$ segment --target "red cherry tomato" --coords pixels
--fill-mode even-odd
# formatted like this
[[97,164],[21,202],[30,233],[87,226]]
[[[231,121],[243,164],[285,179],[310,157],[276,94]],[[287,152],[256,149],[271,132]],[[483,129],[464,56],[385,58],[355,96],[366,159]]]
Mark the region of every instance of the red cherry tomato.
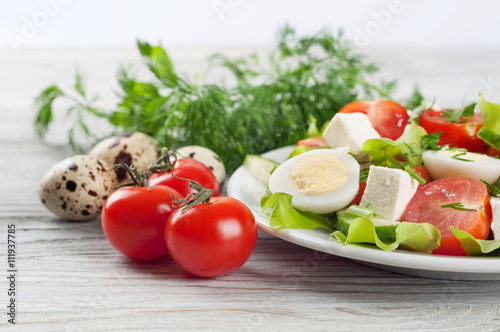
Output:
[[109,242],[116,250],[129,257],[144,260],[150,260],[158,258],[168,253],[164,238],[164,232],[167,220],[173,211],[171,196],[180,197],[180,193],[169,187],[160,185],[152,188],[142,187],[124,187],[113,192],[105,202],[102,212],[102,225],[104,233]]
[[210,203],[201,203],[195,205],[184,213],[180,210],[175,211],[170,217],[165,228],[165,240],[169,251],[173,259],[185,270],[192,274],[202,277],[214,277],[228,273],[242,266],[250,256],[255,246],[257,238],[257,228],[253,214],[243,203],[231,197],[219,196],[210,199]]
[[418,166],[416,166],[412,168],[413,170],[425,180],[426,180],[426,184],[432,181],[432,180],[428,171],[426,167],[422,165]]
[[[466,253],[462,248],[459,242],[450,229],[450,225],[467,232],[477,239],[487,239],[490,229],[490,221],[491,211],[490,198],[488,194],[486,186],[480,181],[468,178],[445,178],[428,183],[417,190],[407,207],[404,220],[408,222],[424,223],[425,222],[434,225],[441,233],[441,246],[432,252],[433,254],[452,255],[464,256]],[[441,207],[452,203],[462,203],[464,207],[477,210],[474,211],[466,211],[448,207]]]
[[377,101],[358,101],[352,102],[343,107],[339,112],[344,113],[349,113],[360,112],[366,114],[374,128],[381,136],[394,140],[402,135],[409,120],[409,116],[407,110],[401,105],[393,101],[387,100],[379,100]]
[[445,118],[441,117],[442,111],[437,111],[429,109],[421,113],[419,117],[419,124],[430,134],[439,132],[443,132],[443,133],[437,145],[444,145],[448,144],[452,147],[465,148],[470,152],[485,153],[484,141],[476,136],[482,125],[482,117],[481,113],[475,113],[470,119],[463,123],[458,123],[448,122]]
[[487,150],[486,148],[486,153],[487,155],[500,158],[500,150],[497,149],[491,146],[488,146]]
[[173,188],[179,192],[184,197],[192,192],[189,186],[189,182],[185,180],[175,178],[171,175],[173,174],[178,177],[195,181],[196,182],[205,188],[214,190],[213,196],[218,196],[220,193],[220,186],[214,174],[209,168],[199,161],[189,158],[184,158],[176,160],[175,167],[172,171],[160,173],[154,173],[150,178],[149,182],[151,186],[161,185],[165,185]]
[[311,137],[306,139],[300,140],[298,141],[297,145],[303,145],[310,148],[316,147],[323,146],[327,145],[326,139],[318,137]]
[[354,199],[353,200],[350,204],[351,205],[359,205],[362,197],[366,188],[366,182],[360,182],[358,192]]

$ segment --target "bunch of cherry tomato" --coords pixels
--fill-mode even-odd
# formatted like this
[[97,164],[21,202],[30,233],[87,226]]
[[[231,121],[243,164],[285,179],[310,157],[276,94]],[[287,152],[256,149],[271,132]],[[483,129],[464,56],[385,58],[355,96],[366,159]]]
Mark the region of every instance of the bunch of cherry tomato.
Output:
[[110,243],[116,250],[129,257],[142,260],[152,260],[168,254],[185,270],[199,277],[214,277],[228,273],[242,266],[250,256],[255,246],[257,238],[257,228],[253,214],[243,203],[231,197],[219,196],[220,190],[219,183],[210,169],[200,162],[190,158],[178,159],[171,154],[160,158],[164,163],[152,166],[153,174],[150,178],[146,174],[137,172],[133,166],[119,165],[127,168],[130,177],[133,181],[133,185],[126,185],[113,192],[106,201],[102,211],[102,225],[105,235]]

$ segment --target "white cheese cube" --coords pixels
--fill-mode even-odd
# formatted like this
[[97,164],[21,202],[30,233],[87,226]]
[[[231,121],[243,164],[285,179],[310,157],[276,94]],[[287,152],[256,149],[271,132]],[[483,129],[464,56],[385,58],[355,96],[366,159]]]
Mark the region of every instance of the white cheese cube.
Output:
[[323,133],[323,136],[331,148],[338,148],[346,146],[349,148],[349,152],[357,156],[357,160],[361,163],[369,160],[368,156],[362,150],[363,143],[369,139],[380,138],[380,136],[371,124],[369,118],[364,113],[337,113],[328,124]]
[[492,216],[491,229],[493,233],[493,238],[496,240],[500,240],[500,198],[492,197],[491,197],[490,201],[492,209]]
[[406,172],[402,170],[376,166],[371,166],[368,177],[365,191],[360,202],[360,206],[375,209],[375,213],[389,220],[401,220],[402,215],[411,199],[417,190],[419,185],[417,181]]

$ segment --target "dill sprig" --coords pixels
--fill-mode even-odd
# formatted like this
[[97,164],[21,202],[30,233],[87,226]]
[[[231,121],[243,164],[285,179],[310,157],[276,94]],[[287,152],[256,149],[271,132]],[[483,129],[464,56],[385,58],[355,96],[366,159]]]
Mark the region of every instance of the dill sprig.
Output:
[[246,154],[259,154],[275,148],[295,143],[307,136],[308,125],[313,118],[320,124],[330,120],[341,107],[350,102],[359,99],[388,98],[395,85],[394,81],[375,84],[368,82],[368,76],[379,70],[374,64],[366,63],[364,59],[344,38],[342,32],[335,34],[325,30],[311,36],[299,37],[290,26],[281,29],[277,46],[271,53],[268,59],[262,59],[255,53],[234,60],[218,53],[210,58],[210,68],[225,68],[236,78],[237,84],[233,87],[190,80],[179,75],[166,51],[161,47],[138,41],[137,45],[146,65],[155,77],[152,81],[137,80],[125,67],[120,68],[118,75],[120,101],[114,109],[105,111],[95,105],[96,99],[87,96],[81,76],[77,73],[74,89],[76,93],[69,93],[54,85],[44,90],[37,99],[38,112],[35,121],[35,133],[43,139],[53,118],[53,105],[55,100],[66,99],[71,105],[67,112],[74,121],[68,132],[69,141],[74,149],[81,149],[75,138],[77,133],[93,142],[103,138],[93,133],[86,121],[88,117],[98,117],[106,120],[114,127],[114,132],[140,131],[155,137],[160,145],[173,149],[186,145],[202,145],[215,151],[223,160],[229,173],[241,164]]

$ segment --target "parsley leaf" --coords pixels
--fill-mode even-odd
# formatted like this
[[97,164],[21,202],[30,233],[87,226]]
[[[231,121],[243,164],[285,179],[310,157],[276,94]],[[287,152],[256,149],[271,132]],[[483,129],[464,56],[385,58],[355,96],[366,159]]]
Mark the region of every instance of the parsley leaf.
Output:
[[474,115],[474,111],[476,104],[477,103],[472,103],[464,108],[463,110],[457,109],[452,109],[444,110],[440,115],[440,117],[444,119],[448,122],[455,123],[462,123],[466,122]]

